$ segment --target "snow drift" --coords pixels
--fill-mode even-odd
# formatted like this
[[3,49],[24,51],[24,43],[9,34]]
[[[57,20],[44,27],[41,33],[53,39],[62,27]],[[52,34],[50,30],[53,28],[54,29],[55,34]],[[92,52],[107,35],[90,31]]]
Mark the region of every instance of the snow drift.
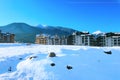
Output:
[[[55,45],[43,45],[33,44],[29,45],[23,44],[0,44],[0,80],[119,80],[120,78],[119,73],[120,75],[120,57],[120,47],[94,47],[76,46],[67,46],[61,45],[63,46]],[[51,52],[54,52],[56,55],[56,57],[50,57],[47,55]],[[111,54],[105,54],[104,51],[110,51],[113,53]],[[69,69],[67,68],[67,66],[71,66],[73,68]],[[54,66],[51,66],[51,63],[54,63]]]

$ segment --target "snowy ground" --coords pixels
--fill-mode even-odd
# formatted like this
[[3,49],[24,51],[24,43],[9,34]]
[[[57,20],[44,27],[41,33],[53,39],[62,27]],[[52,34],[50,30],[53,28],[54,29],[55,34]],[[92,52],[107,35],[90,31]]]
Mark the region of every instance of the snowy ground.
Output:
[[[20,44],[0,44],[0,80],[120,80],[120,47],[103,47],[101,48],[97,47],[93,47],[75,46],[57,46],[53,45],[49,46],[33,44],[32,45]],[[48,53],[50,53],[51,52],[55,52],[57,56],[52,58],[48,57]],[[105,52],[103,51],[109,51],[109,50],[113,51],[111,55],[103,53]],[[65,67],[68,65],[72,66],[72,69],[69,70]],[[51,66],[50,64],[55,62],[55,66]],[[35,57],[33,58],[29,59],[31,58],[29,57]]]

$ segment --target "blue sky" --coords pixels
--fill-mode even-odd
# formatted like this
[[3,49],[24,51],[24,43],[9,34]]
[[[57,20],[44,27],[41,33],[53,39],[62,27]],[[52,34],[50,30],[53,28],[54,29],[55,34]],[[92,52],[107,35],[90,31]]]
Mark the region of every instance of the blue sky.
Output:
[[6,25],[10,23],[17,22],[24,22],[35,26],[41,24],[55,26],[61,26],[71,28],[82,31],[88,31],[93,32],[97,30],[100,30],[104,32],[109,32],[111,31],[116,32],[120,32],[119,25],[120,27],[120,0],[0,0],[0,26]]

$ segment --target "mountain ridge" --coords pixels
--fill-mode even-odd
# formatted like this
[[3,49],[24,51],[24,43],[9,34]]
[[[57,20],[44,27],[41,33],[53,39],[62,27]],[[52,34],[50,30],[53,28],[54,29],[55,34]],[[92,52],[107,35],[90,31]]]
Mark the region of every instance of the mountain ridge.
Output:
[[0,26],[0,31],[1,29],[3,33],[9,32],[15,34],[15,41],[20,42],[30,43],[34,43],[35,42],[35,38],[37,34],[43,34],[52,35],[50,36],[55,35],[56,35],[56,34],[60,36],[64,35],[67,36],[71,34],[76,31],[78,31],[73,29],[72,29],[59,26],[54,26],[56,27],[52,26],[42,27],[36,26],[32,26],[28,24],[24,23],[12,23],[4,26]]

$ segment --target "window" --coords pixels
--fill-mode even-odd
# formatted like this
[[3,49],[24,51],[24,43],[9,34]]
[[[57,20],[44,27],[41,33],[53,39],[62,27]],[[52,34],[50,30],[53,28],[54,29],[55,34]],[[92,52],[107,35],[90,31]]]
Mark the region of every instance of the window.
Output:
[[84,37],[82,37],[82,43],[84,43]]
[[85,42],[88,42],[88,40],[85,40]]
[[88,43],[85,43],[85,45],[88,45]]
[[117,45],[116,41],[114,44],[115,45]]

